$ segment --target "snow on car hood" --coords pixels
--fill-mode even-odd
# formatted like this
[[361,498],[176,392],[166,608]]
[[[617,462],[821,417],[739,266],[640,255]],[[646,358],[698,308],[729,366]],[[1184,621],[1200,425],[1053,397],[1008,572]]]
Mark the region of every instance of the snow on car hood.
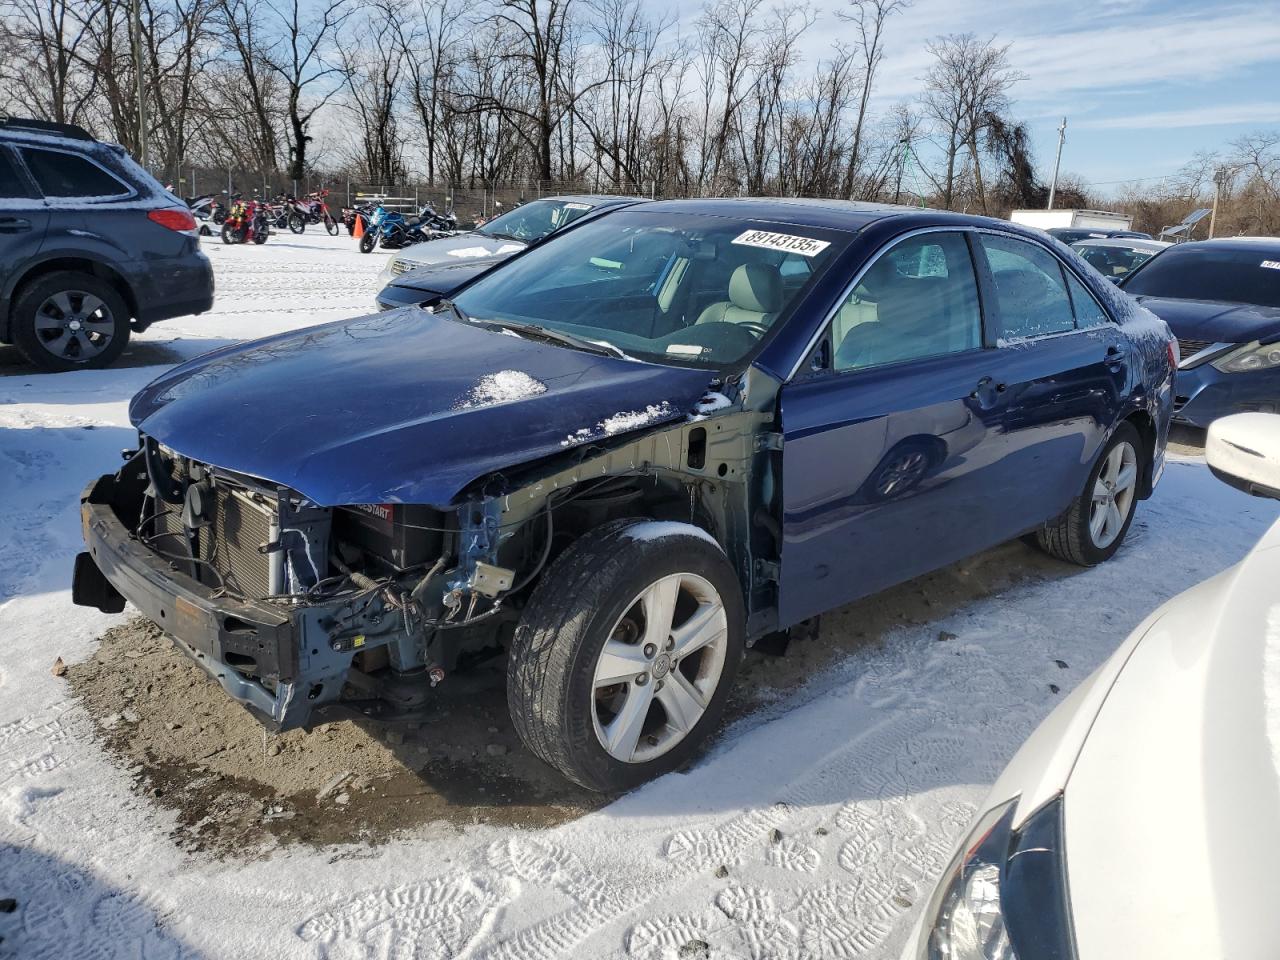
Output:
[[1274,910],[1280,887],[1274,864],[1280,848],[1280,604],[1274,586],[1280,578],[1280,524],[1276,524],[1243,563],[1177,597],[1135,647],[1107,695],[1067,782],[1064,806],[1068,878],[1080,957],[1273,957],[1280,926]]
[[1213,343],[1245,343],[1255,340],[1266,341],[1280,337],[1280,308],[1256,305],[1213,301],[1168,299],[1152,297],[1140,297],[1138,302],[1167,322],[1176,336],[1181,339],[1203,340]]
[[427,265],[449,263],[484,257],[509,256],[524,249],[526,244],[520,241],[502,238],[493,238],[477,232],[471,232],[419,243],[395,253],[395,259]]
[[394,502],[448,505],[469,482],[485,474],[563,452],[568,448],[685,416],[706,392],[712,372],[601,356],[462,323],[414,307],[296,331],[216,351],[177,366],[144,388],[130,403],[130,419],[138,429],[186,457],[291,487],[321,505]]

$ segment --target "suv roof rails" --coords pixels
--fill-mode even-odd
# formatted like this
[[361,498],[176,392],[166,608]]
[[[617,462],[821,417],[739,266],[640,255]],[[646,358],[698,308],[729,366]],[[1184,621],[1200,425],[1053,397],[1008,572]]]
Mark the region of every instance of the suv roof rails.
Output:
[[36,133],[58,135],[77,140],[94,141],[94,137],[80,126],[36,119],[12,117],[0,112],[0,129],[22,131],[28,131]]

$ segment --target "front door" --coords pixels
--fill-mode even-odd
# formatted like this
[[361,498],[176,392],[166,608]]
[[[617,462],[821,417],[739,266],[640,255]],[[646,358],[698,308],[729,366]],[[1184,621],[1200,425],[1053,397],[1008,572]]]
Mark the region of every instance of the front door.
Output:
[[827,359],[820,370],[784,385],[779,403],[783,434],[783,543],[780,578],[780,624],[786,626],[972,554],[1009,536],[1002,502],[991,491],[1010,485],[1001,434],[1007,394],[997,389],[997,351],[985,343],[983,317],[969,242],[962,232],[928,232],[904,238],[879,256],[832,319],[827,338],[818,348]]

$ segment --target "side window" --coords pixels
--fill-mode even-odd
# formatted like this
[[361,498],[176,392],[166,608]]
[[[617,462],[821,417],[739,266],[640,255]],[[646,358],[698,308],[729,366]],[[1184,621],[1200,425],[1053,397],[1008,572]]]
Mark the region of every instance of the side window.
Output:
[[1071,297],[1075,312],[1076,326],[1082,329],[1103,326],[1110,322],[1109,317],[1083,282],[1078,279],[1071,271],[1067,270],[1066,274]]
[[991,269],[1005,338],[1034,337],[1074,330],[1075,323],[1060,264],[1048,251],[1034,244],[1019,239],[980,233],[980,239]]
[[37,184],[46,198],[86,198],[117,197],[126,195],[131,191],[122,182],[95,164],[82,157],[72,154],[35,148],[22,148],[21,153]]
[[982,342],[982,327],[976,279],[968,246],[961,233],[929,233],[904,240],[878,257],[832,320],[833,367],[838,371],[855,370],[890,363],[956,353],[979,347]]
[[0,199],[9,199],[30,198],[31,190],[18,170],[10,152],[0,145]]

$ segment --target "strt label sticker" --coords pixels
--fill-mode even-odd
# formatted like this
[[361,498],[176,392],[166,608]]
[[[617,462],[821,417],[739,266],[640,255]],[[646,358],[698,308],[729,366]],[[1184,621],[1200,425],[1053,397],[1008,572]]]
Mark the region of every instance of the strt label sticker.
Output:
[[1280,261],[1269,260],[1261,261],[1261,267],[1269,269],[1273,269],[1280,270]]
[[588,210],[592,209],[590,204],[579,202],[568,202],[564,204],[564,209],[577,210]]
[[749,230],[736,237],[732,243],[793,253],[808,257],[816,256],[830,246],[829,242],[806,237],[758,230]]

